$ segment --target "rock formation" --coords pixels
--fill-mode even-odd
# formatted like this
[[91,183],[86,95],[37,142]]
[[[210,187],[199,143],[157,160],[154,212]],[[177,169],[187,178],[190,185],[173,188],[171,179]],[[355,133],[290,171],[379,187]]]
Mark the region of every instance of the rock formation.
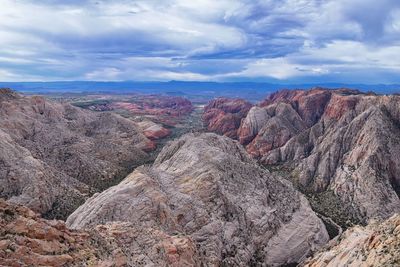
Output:
[[347,266],[352,267],[387,266],[400,266],[400,216],[398,214],[381,223],[374,222],[366,227],[357,226],[349,229],[340,236],[329,242],[328,246],[318,253],[312,258],[305,261],[301,266],[306,267],[326,267]]
[[128,223],[112,223],[105,225],[99,225],[92,229],[84,231],[69,230],[62,221],[41,219],[40,215],[25,207],[8,203],[0,199],[0,266],[51,266],[55,267],[68,266],[74,266],[78,267],[85,266],[113,267],[134,266],[171,266],[175,267],[188,266],[199,266],[194,244],[190,238],[174,235],[168,235],[161,230],[151,229]]
[[138,123],[139,127],[143,130],[143,134],[148,138],[151,140],[156,140],[164,138],[170,135],[172,131],[160,125],[148,120],[146,120]]
[[238,99],[217,98],[217,99],[211,101],[204,109],[204,113],[202,118],[208,130],[233,138],[237,138],[237,130],[240,125],[241,121],[246,115],[252,105],[248,102],[244,100]]
[[190,114],[194,109],[193,105],[189,100],[182,97],[177,97],[157,95],[136,95],[133,97],[124,99],[123,101],[111,101],[110,106],[111,107],[116,110],[121,109],[127,111],[134,116],[146,116],[152,119],[157,123],[161,123],[172,127],[173,126],[186,116]]
[[24,97],[8,89],[0,89],[0,197],[5,198],[12,202],[25,205],[51,218],[64,218],[68,215],[89,196],[96,191],[103,190],[111,185],[116,184],[137,166],[143,164],[148,158],[146,151],[153,148],[154,144],[142,134],[136,123],[113,114],[88,111],[65,104],[48,101],[41,97]]
[[[314,195],[318,211],[335,219],[342,225],[348,225],[347,221],[364,222],[372,218],[386,218],[400,211],[400,125],[400,96],[380,96],[347,89],[330,90],[319,88],[310,90],[284,90],[273,94],[257,106],[252,107],[236,129],[232,128],[229,136],[237,137],[251,155],[269,168],[277,171],[289,178],[305,193]],[[224,125],[238,125],[237,120],[224,121]],[[222,129],[208,128],[220,134]],[[204,117],[209,113],[206,108]]]
[[[143,165],[150,158],[147,152],[155,148],[155,141],[168,135],[171,131],[158,123],[147,120],[150,115],[166,119],[189,111],[189,104],[180,98],[168,103],[151,97],[123,104],[137,111],[136,115],[146,112],[146,118],[135,121],[107,112],[101,113],[81,109],[68,104],[48,101],[41,97],[24,97],[8,89],[0,90],[0,199],[0,222],[0,266],[284,266],[298,264],[309,267],[342,266],[396,266],[400,264],[400,216],[392,214],[400,212],[400,95],[380,96],[347,89],[329,90],[317,88],[310,90],[279,91],[256,106],[243,100],[215,99],[206,107],[202,118],[209,131],[220,133],[191,133],[166,144],[152,165]],[[338,224],[348,227],[357,222],[370,225],[352,227],[342,233]],[[65,218],[69,215],[66,222],[44,218]],[[117,107],[107,102],[103,109]],[[328,243],[330,236],[340,235]],[[308,199],[291,184],[307,195]]]
[[176,235],[186,240],[193,240],[200,263],[204,266],[235,266],[266,265],[277,266],[301,261],[306,255],[322,246],[329,238],[324,225],[312,210],[304,196],[298,192],[286,181],[274,176],[267,171],[262,169],[252,160],[239,143],[228,138],[210,134],[188,134],[164,147],[152,166],[139,167],[119,184],[91,197],[68,218],[67,225],[75,229],[86,229],[113,221],[127,222],[162,231],[169,235]]

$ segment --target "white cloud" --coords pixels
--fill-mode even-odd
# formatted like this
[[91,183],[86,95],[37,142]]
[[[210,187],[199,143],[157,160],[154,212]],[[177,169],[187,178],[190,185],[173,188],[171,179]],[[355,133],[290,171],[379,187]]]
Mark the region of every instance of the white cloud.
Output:
[[287,58],[275,58],[271,59],[263,59],[252,62],[247,65],[243,71],[229,74],[222,76],[227,77],[251,77],[255,78],[266,77],[274,78],[280,80],[307,75],[311,75],[326,74],[330,72],[326,69],[313,65],[303,65],[290,62]]
[[199,0],[195,1],[179,0],[119,0],[55,1],[1,0],[0,19],[0,61],[3,78],[24,80],[35,78],[49,80],[57,79],[164,80],[171,79],[216,80],[248,78],[270,78],[283,80],[298,77],[320,76],[352,70],[372,69],[399,72],[398,58],[400,43],[400,2],[396,0],[383,0],[379,2],[368,0],[347,1],[343,0],[218,0]]
[[322,47],[316,46],[308,42],[305,43],[302,49],[295,53],[289,54],[283,57],[268,59],[261,59],[249,62],[242,71],[222,75],[222,77],[252,77],[256,78],[265,77],[269,77],[281,80],[289,79],[304,76],[314,76],[330,74],[339,74],[342,72],[347,72],[352,69],[357,72],[363,69],[371,70],[372,69],[379,71],[389,70],[393,73],[397,72],[400,76],[400,61],[397,59],[400,54],[400,46],[391,46],[382,48],[378,47],[371,47],[358,41],[345,41],[335,40]]
[[112,80],[122,80],[118,78],[122,73],[122,71],[118,69],[113,67],[108,67],[110,68],[104,68],[95,70],[85,74],[85,78],[89,80],[103,81]]
[[13,73],[7,70],[1,69],[0,70],[0,79],[4,81],[12,81],[18,76]]
[[[397,56],[400,54],[400,46],[393,46],[383,47],[369,46],[360,42],[354,41],[342,41],[336,40],[327,44],[323,47],[313,47],[311,46],[305,47],[299,52],[288,57],[295,61],[300,61],[304,62],[311,61],[318,61],[322,63],[319,63],[329,65],[329,64],[336,65],[344,65],[348,67],[353,66],[361,68],[362,67],[388,68],[396,70],[400,72],[400,63]],[[329,63],[334,61],[336,63]]]
[[192,80],[201,81],[209,79],[208,76],[192,72],[185,70],[186,63],[183,61],[173,60],[160,57],[128,57],[111,63],[115,67],[107,66],[95,69],[86,73],[82,79],[87,80],[107,81],[108,80],[116,81],[129,80],[138,80],[143,81],[160,80],[164,81],[173,80]]
[[[148,73],[150,77],[153,77],[149,80],[156,78],[157,80],[166,81],[172,80],[191,81],[205,81],[209,80],[210,77],[206,75],[198,74],[200,73],[184,72],[183,72],[163,71],[165,72],[160,72]],[[141,80],[145,80],[147,79],[143,79]]]

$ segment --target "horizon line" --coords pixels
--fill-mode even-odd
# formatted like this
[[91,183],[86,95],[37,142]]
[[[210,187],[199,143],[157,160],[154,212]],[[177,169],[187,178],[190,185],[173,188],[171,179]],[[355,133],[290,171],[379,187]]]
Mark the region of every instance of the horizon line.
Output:
[[149,81],[137,80],[117,80],[119,81],[111,80],[106,81],[98,80],[57,80],[53,81],[0,81],[0,85],[2,83],[175,83],[205,83],[228,84],[235,84],[246,83],[259,84],[282,85],[315,85],[322,84],[357,85],[361,85],[370,86],[375,85],[396,86],[400,86],[400,83],[367,83],[345,82],[336,82],[332,81],[322,82],[281,82],[283,83],[278,82],[260,81],[197,81],[177,80],[161,81],[153,80]]

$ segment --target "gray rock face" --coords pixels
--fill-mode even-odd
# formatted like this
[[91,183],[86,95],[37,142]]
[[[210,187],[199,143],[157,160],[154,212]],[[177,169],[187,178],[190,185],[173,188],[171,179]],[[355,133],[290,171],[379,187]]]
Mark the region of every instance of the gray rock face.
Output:
[[62,104],[48,101],[41,97],[23,97],[7,89],[1,89],[0,97],[0,196],[13,202],[25,205],[47,217],[65,218],[93,192],[104,189],[117,182],[128,174],[134,166],[142,164],[148,157],[144,151],[150,141],[137,130],[136,124],[129,120],[110,114],[101,114],[79,109],[67,104]]
[[96,225],[114,221],[136,223],[144,227],[159,229],[167,233],[186,236],[195,242],[199,259],[204,266],[246,266],[250,265],[273,266],[300,261],[308,254],[328,241],[328,235],[322,222],[311,209],[306,199],[284,180],[279,179],[261,168],[252,160],[239,143],[228,138],[212,134],[188,134],[169,144],[160,153],[152,167],[139,167],[119,184],[91,197],[68,218],[67,225],[75,229],[90,228]]

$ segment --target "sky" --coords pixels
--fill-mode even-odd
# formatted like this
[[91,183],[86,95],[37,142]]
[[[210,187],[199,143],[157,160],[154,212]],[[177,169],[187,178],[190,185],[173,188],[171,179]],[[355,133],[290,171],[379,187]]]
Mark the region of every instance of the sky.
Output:
[[400,83],[400,0],[206,0],[40,0],[0,0],[0,81],[121,81],[125,80],[138,81],[254,81],[292,83],[333,82],[374,84]]

